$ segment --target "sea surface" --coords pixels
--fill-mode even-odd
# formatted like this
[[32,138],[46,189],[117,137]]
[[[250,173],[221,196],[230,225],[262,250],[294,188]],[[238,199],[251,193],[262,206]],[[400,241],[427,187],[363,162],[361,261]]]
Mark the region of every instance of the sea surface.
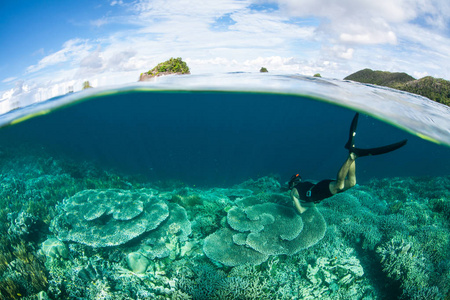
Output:
[[[167,76],[146,83],[86,90],[17,109],[0,116],[0,299],[449,299],[450,289],[450,108],[422,97],[386,88],[343,81],[292,75],[234,73],[210,75]],[[344,147],[349,137],[349,126],[356,113],[360,114],[355,142],[358,148],[373,148],[408,139],[405,146],[393,152],[377,156],[361,157],[356,160],[357,186],[324,200],[303,214],[297,213],[290,199],[287,183],[294,173],[311,182],[334,178],[349,153]]]

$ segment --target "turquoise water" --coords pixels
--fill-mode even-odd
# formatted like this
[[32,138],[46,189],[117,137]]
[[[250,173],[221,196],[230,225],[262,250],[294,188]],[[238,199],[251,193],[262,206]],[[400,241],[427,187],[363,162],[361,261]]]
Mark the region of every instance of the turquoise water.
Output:
[[[294,76],[267,76],[247,74],[167,77],[148,84],[87,91],[58,98],[13,111],[0,117],[1,206],[0,293],[4,299],[31,298],[40,293],[54,299],[445,299],[450,291],[449,221],[450,209],[450,121],[448,108],[409,94],[354,83]],[[285,184],[293,174],[300,173],[305,180],[333,179],[349,153],[344,147],[355,111],[360,112],[356,141],[357,147],[370,148],[408,139],[407,146],[387,154],[356,159],[358,186],[327,199],[300,216],[293,207]]]

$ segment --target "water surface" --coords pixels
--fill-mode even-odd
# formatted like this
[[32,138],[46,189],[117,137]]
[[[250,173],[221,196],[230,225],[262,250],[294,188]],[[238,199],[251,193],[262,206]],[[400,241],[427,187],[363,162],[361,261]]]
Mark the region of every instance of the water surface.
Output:
[[[0,115],[1,202],[2,256],[7,263],[0,270],[0,293],[4,299],[28,297],[44,292],[52,299],[146,299],[305,299],[312,297],[327,299],[355,299],[444,298],[449,292],[449,266],[450,158],[450,117],[449,108],[421,97],[388,89],[335,80],[262,74],[226,74],[216,75],[166,77],[144,84],[91,90],[52,99]],[[360,113],[356,142],[359,148],[370,148],[408,139],[406,147],[384,155],[357,159],[357,187],[318,203],[316,214],[299,216],[289,231],[295,232],[296,238],[277,233],[276,224],[292,224],[285,220],[296,214],[284,185],[292,174],[300,173],[303,178],[315,181],[334,177],[349,152],[344,148],[351,120],[356,112]],[[258,232],[249,231],[238,224],[263,221]],[[288,244],[289,251],[270,252],[279,244]],[[269,249],[256,245],[270,235]],[[247,257],[236,261],[226,256],[231,253],[233,257]],[[225,244],[225,232],[232,234]],[[162,219],[156,225],[148,220]],[[246,211],[238,217],[232,213]]]

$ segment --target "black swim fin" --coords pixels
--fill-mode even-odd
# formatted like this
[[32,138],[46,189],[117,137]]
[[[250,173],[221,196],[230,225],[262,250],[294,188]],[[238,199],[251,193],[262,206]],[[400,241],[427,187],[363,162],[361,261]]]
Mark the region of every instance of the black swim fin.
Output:
[[374,155],[379,155],[387,153],[398,149],[402,147],[407,144],[407,139],[406,139],[399,142],[379,147],[366,149],[362,149],[354,147],[350,148],[349,151],[355,153],[357,157],[369,156]]
[[350,153],[354,153],[358,157],[368,156],[373,155],[379,155],[387,153],[398,149],[402,147],[407,143],[407,139],[401,141],[396,143],[384,146],[374,148],[364,149],[356,148],[354,140],[356,135],[356,131],[359,115],[359,113],[356,113],[353,119],[350,128],[349,139],[344,147],[349,150]]
[[357,126],[359,115],[359,113],[356,113],[353,119],[350,127],[349,138],[345,146],[346,149],[350,150],[350,149],[355,147],[354,138],[355,140]]

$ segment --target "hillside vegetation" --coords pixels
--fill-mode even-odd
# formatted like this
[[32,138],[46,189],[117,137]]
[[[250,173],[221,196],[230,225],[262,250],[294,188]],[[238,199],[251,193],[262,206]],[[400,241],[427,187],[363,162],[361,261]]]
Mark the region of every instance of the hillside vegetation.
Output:
[[440,103],[450,106],[450,81],[435,78],[428,76],[417,80],[411,76],[405,73],[394,73],[382,71],[374,71],[370,69],[364,69],[345,77],[344,80],[350,80],[358,82],[378,85],[398,89],[423,96]]
[[159,76],[177,74],[177,75],[186,74],[190,74],[189,68],[185,62],[180,58],[171,58],[164,62],[160,63],[152,69],[145,73],[141,73],[139,81],[144,81],[148,80],[153,77],[157,77]]

